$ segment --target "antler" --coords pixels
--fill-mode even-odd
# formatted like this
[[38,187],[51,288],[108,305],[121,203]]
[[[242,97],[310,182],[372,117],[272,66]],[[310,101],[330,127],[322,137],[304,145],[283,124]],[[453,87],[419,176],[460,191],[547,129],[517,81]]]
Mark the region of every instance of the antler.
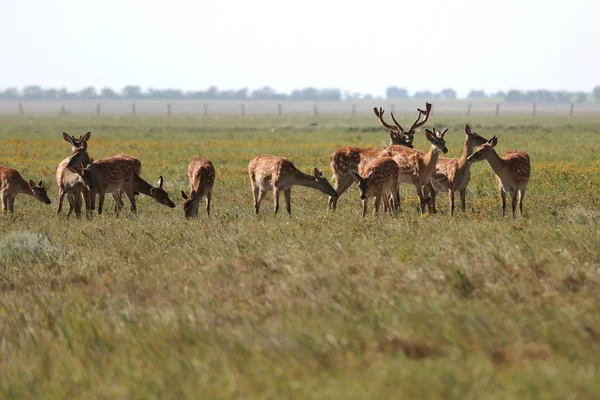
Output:
[[[396,125],[400,130],[402,132],[404,132],[404,130],[401,126],[397,121],[394,116],[392,112],[391,115],[392,119]],[[410,130],[409,131],[410,133]]]
[[[397,127],[386,123],[383,119],[384,110],[380,107],[379,110],[375,107],[373,109],[375,114],[377,117],[381,125],[388,129],[394,130],[394,131],[398,130],[398,128],[402,131],[405,131],[396,123]],[[393,115],[392,113],[392,117],[393,119]]]
[[[430,115],[431,110],[432,106],[431,103],[426,102],[426,109],[424,112],[422,109],[418,108],[417,110],[419,113],[417,118],[413,123],[409,129],[409,131],[413,131],[414,129],[418,128],[426,123]],[[424,113],[425,117],[424,121],[419,121],[421,117]]]

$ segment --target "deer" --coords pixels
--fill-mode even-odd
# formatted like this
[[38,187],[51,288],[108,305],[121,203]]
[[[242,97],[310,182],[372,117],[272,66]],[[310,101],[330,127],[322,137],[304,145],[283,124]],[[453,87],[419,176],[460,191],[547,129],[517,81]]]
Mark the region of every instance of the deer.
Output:
[[397,162],[400,168],[399,182],[411,184],[415,185],[416,191],[419,198],[421,215],[425,213],[425,207],[429,198],[424,190],[425,186],[429,184],[430,179],[434,172],[440,153],[446,154],[448,151],[445,144],[444,136],[448,129],[442,131],[438,131],[433,128],[433,130],[425,129],[425,135],[428,141],[431,143],[430,150],[426,153],[414,149],[410,149],[403,146],[391,146],[380,152],[379,157],[391,157]]
[[193,159],[188,166],[188,177],[190,188],[190,193],[189,197],[183,190],[181,192],[184,203],[183,207],[185,217],[188,219],[198,217],[199,204],[203,197],[206,196],[206,212],[210,218],[210,207],[213,188],[216,176],[215,169],[211,161],[205,157],[200,156]]
[[[337,150],[330,156],[330,164],[336,183],[334,187],[339,196],[335,197],[330,197],[328,203],[329,209],[336,210],[339,197],[348,190],[354,181],[352,171],[358,170],[361,164],[368,164],[379,156],[380,150],[352,147],[346,147]],[[383,117],[384,111],[381,107],[378,109],[374,107],[374,113],[382,126],[390,130],[390,141],[389,146],[401,146],[409,148],[413,148],[413,142],[415,130],[425,124],[429,117],[431,110],[431,104],[426,102],[426,110],[418,109],[418,117],[411,125],[407,131],[397,122],[392,113],[391,115],[395,125],[391,125],[384,121]],[[420,120],[423,115],[426,117],[423,121]]]
[[475,149],[487,142],[487,140],[471,130],[470,126],[466,124],[464,130],[466,134],[462,154],[460,158],[444,158],[440,157],[437,162],[435,170],[431,178],[431,185],[432,189],[430,194],[431,198],[432,212],[436,213],[435,202],[437,192],[444,191],[448,192],[450,203],[450,216],[454,216],[455,202],[454,192],[458,191],[460,196],[460,206],[462,211],[465,212],[466,206],[466,189],[470,180],[470,175],[471,163],[467,162],[467,158],[472,154]]
[[[143,194],[154,199],[154,201],[162,205],[172,208],[176,207],[175,203],[169,198],[169,194],[163,188],[163,177],[159,176],[157,183],[157,187],[155,187],[139,176],[136,171],[134,171],[132,188],[134,195],[139,194]],[[112,195],[116,205],[115,210],[116,215],[119,215],[123,206],[123,202],[121,197],[122,191],[120,191],[118,195],[113,192]]]
[[[365,167],[363,166],[361,173],[357,171],[352,171],[353,176],[359,187],[360,191],[360,197],[363,203],[363,208],[362,217],[364,218],[367,212],[368,197],[375,197],[375,203],[374,216],[379,216],[380,203],[382,199],[386,205],[386,209],[391,213],[396,211],[395,202],[398,202],[398,190],[400,169],[396,161],[388,157],[382,157],[372,161],[372,163]],[[392,198],[388,200],[387,193],[392,192]]]
[[41,179],[36,186],[33,180],[26,181],[16,169],[0,165],[0,197],[2,201],[2,211],[13,213],[14,211],[14,204],[17,194],[26,194],[31,196],[47,205],[51,204],[51,202],[47,195],[46,189]]
[[[83,197],[86,209],[87,218],[91,218],[92,211],[95,207],[94,203],[94,199],[85,186],[79,175],[69,170],[67,166],[69,158],[65,158],[59,165],[56,172],[56,177],[58,188],[58,209],[57,214],[61,213],[64,196],[66,196],[69,203],[69,210],[67,216],[69,218],[74,208],[77,219],[80,218],[81,210],[81,198]],[[72,153],[75,153],[80,147],[86,150],[85,156],[81,161],[86,164],[91,163],[93,160],[87,155],[87,143],[91,136],[91,131],[77,138],[63,131],[63,139],[71,145]]]
[[261,155],[254,158],[249,162],[248,169],[254,200],[255,214],[259,213],[260,205],[267,191],[272,190],[274,199],[274,213],[277,214],[279,207],[279,201],[280,193],[283,191],[285,197],[287,213],[291,216],[291,188],[296,185],[303,186],[316,189],[331,197],[337,197],[337,192],[323,175],[322,170],[314,168],[313,175],[306,174],[298,170],[292,162],[286,158],[268,155]]
[[512,202],[512,217],[515,218],[517,203],[518,202],[521,217],[523,217],[523,200],[525,195],[531,172],[530,159],[528,154],[519,150],[508,151],[501,158],[494,149],[498,142],[498,138],[494,136],[477,148],[466,160],[470,163],[486,160],[494,172],[499,191],[502,201],[502,216],[506,217],[506,195],[510,195]]
[[98,215],[102,214],[105,196],[106,193],[111,193],[117,205],[117,217],[123,206],[120,194],[120,190],[124,192],[130,201],[132,212],[136,213],[137,211],[134,193],[134,183],[135,167],[131,160],[121,157],[112,157],[104,159],[96,160],[84,167],[82,163],[76,163],[81,156],[77,154],[70,158],[67,168],[71,169],[81,176],[85,186],[91,191],[99,195]]

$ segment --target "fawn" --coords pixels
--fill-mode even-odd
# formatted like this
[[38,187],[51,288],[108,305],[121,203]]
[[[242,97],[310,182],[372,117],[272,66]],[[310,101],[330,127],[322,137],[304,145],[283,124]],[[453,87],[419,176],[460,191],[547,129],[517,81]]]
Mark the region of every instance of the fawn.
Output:
[[190,186],[190,193],[189,198],[183,190],[181,191],[182,197],[185,201],[183,206],[184,212],[186,218],[195,218],[198,214],[199,203],[204,196],[206,196],[206,207],[207,215],[210,216],[210,206],[213,186],[215,181],[216,175],[214,167],[211,161],[205,157],[195,157],[190,163],[188,167],[188,178]]
[[[86,217],[91,218],[92,211],[95,207],[94,202],[94,197],[85,186],[81,178],[77,173],[71,171],[66,167],[70,158],[65,158],[59,165],[56,172],[56,177],[58,188],[58,207],[57,214],[61,214],[63,200],[66,195],[69,205],[69,210],[66,218],[69,218],[74,208],[77,219],[81,217],[81,200],[83,196],[86,209]],[[86,152],[81,162],[85,164],[91,163],[92,159],[87,154],[87,143],[91,136],[91,131],[77,138],[63,131],[63,139],[71,145],[72,154],[82,147]]]
[[[386,210],[396,212],[395,204],[398,200],[398,189],[400,169],[397,163],[392,158],[386,157],[382,157],[375,160],[367,166],[362,168],[362,176],[357,171],[353,171],[354,178],[358,184],[360,191],[360,196],[363,203],[363,208],[362,217],[365,217],[367,210],[368,197],[375,197],[375,203],[374,216],[379,215],[380,202],[383,199],[386,204]],[[388,199],[387,195],[388,191],[392,193],[392,198]]]
[[523,216],[523,201],[531,172],[530,159],[527,153],[519,150],[508,151],[501,158],[494,149],[498,142],[498,138],[494,136],[485,143],[477,148],[467,159],[468,162],[474,162],[486,160],[494,172],[499,191],[502,201],[502,212],[504,217],[506,213],[506,193],[512,198],[512,212],[513,220],[515,217],[517,202],[518,200],[521,216]]
[[273,190],[274,202],[274,212],[277,213],[279,209],[279,200],[280,192],[283,191],[285,196],[287,212],[291,215],[291,190],[292,186],[297,185],[304,186],[316,189],[332,197],[337,197],[337,193],[325,177],[322,176],[322,172],[315,167],[313,175],[304,174],[296,168],[292,162],[285,158],[267,155],[261,155],[252,159],[248,166],[248,171],[252,188],[254,200],[255,213],[258,214],[261,203],[267,191]]
[[28,183],[23,179],[19,172],[15,169],[0,165],[0,197],[2,201],[2,208],[3,212],[14,213],[14,203],[15,199],[18,194],[27,194],[46,204],[51,204],[51,202],[47,195],[47,193],[42,181],[40,180],[37,185],[30,179]]
[[431,194],[432,213],[436,213],[435,202],[437,192],[444,190],[448,192],[450,201],[450,216],[453,216],[455,205],[454,192],[458,190],[460,197],[460,206],[462,211],[465,212],[466,206],[466,189],[470,179],[470,169],[471,165],[466,159],[472,154],[475,148],[484,144],[487,140],[471,130],[468,124],[465,127],[465,140],[462,154],[460,158],[449,159],[440,157],[437,162],[435,171],[431,178],[432,189]]

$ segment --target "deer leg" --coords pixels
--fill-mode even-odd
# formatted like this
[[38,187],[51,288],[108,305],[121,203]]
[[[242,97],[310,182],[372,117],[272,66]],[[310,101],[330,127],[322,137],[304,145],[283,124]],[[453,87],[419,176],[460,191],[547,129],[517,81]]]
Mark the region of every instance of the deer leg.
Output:
[[363,206],[362,218],[366,217],[367,209],[368,198],[366,198],[362,200]]
[[105,191],[103,190],[102,189],[99,193],[99,198],[98,211],[98,215],[100,215],[102,214],[105,197]]
[[16,196],[14,195],[10,196],[9,196],[7,201],[8,205],[8,209],[10,213],[13,213],[14,211],[14,203]]
[[519,191],[519,206],[521,217],[523,217],[523,200],[525,196],[526,189],[524,188]]
[[5,212],[8,210],[8,195],[3,192],[0,192],[0,196],[2,199],[2,211]]
[[274,188],[273,192],[274,202],[274,214],[277,214],[279,209],[279,201],[280,191],[278,188]]
[[460,191],[459,191],[461,207],[462,212],[465,212],[466,208],[466,190],[464,189]]
[[259,212],[260,205],[266,194],[266,191],[260,190],[259,191],[258,196],[256,201],[255,204],[255,213],[258,214]]
[[211,197],[212,193],[209,191],[206,195],[206,207],[207,215],[210,216],[210,211]]
[[378,216],[381,202],[381,195],[376,195],[374,201],[374,216]]
[[125,193],[129,200],[131,204],[131,210],[133,213],[137,213],[136,201],[135,196],[131,187],[129,187],[126,191],[125,189]]
[[81,206],[82,196],[80,192],[77,192],[76,195],[71,195],[69,198],[70,210],[69,214],[74,207],[75,210],[76,218],[80,220],[81,214]]
[[61,189],[59,187],[58,202],[58,206],[57,215],[61,215],[60,214],[62,210],[62,204],[65,194],[65,192]]
[[425,202],[423,194],[422,186],[418,184],[415,185],[416,189],[417,195],[419,199],[420,206],[420,210],[421,214],[424,214],[425,212]]
[[398,214],[399,206],[399,191],[397,188],[396,190],[392,190],[392,197],[391,212],[394,214],[392,215],[396,215]]
[[422,187],[423,192],[423,196],[427,205],[427,208],[429,213],[433,213],[435,212],[434,208],[433,197],[435,193],[435,191],[433,188],[432,184],[430,182],[426,184]]
[[288,189],[284,191],[284,195],[286,203],[286,208],[289,215],[291,215],[291,189]]
[[115,203],[115,214],[118,218],[124,206],[124,205],[121,192],[120,191],[117,193],[112,192],[112,196]]
[[501,185],[499,185],[499,190],[502,201],[502,216],[505,217],[506,209],[506,194],[503,189]]
[[453,189],[449,189],[448,195],[449,193],[450,209],[450,216],[452,217],[454,213],[455,205],[455,198],[454,191]]
[[512,194],[511,198],[512,202],[511,201],[512,214],[513,220],[515,217],[515,216],[518,200],[518,191],[515,190]]
[[253,196],[254,203],[255,213],[258,214],[258,209],[259,203],[258,199],[260,198],[260,190],[258,186],[256,185],[255,184],[253,180],[251,178],[251,185]]

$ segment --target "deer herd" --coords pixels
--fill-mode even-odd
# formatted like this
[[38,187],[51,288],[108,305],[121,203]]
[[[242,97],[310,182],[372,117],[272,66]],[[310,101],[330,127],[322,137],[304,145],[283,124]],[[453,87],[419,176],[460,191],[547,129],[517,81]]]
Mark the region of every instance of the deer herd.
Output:
[[[436,213],[436,194],[445,191],[449,194],[451,217],[455,213],[455,191],[459,193],[461,211],[465,211],[466,191],[470,178],[470,169],[473,162],[486,160],[493,170],[502,202],[503,217],[506,215],[506,194],[512,199],[512,216],[515,217],[517,206],[523,216],[523,202],[530,174],[530,158],[524,151],[512,150],[500,157],[494,149],[499,140],[495,135],[488,140],[472,131],[469,125],[465,126],[465,140],[461,158],[445,158],[439,156],[448,152],[444,138],[447,130],[425,129],[425,136],[430,145],[427,152],[413,149],[415,131],[427,122],[431,113],[431,104],[427,102],[425,110],[419,109],[417,119],[405,130],[391,113],[393,126],[383,120],[384,109],[373,109],[380,124],[389,130],[390,144],[382,149],[347,147],[335,151],[330,157],[335,187],[331,185],[321,170],[315,168],[312,175],[301,172],[286,158],[262,154],[249,161],[248,170],[254,201],[255,214],[259,213],[261,203],[268,191],[273,191],[274,213],[278,213],[280,194],[284,194],[287,212],[291,215],[291,188],[296,185],[314,188],[329,196],[328,208],[335,211],[340,196],[356,182],[359,188],[363,205],[362,216],[366,216],[368,199],[374,197],[374,215],[378,215],[382,201],[386,212],[397,214],[400,210],[400,184],[414,185],[419,201],[420,213]],[[119,215],[123,208],[122,193],[128,198],[132,212],[137,213],[136,196],[142,194],[152,198],[158,203],[175,209],[175,205],[164,188],[162,175],[158,179],[156,187],[141,178],[142,161],[122,153],[95,161],[88,153],[88,142],[91,136],[89,132],[78,138],[63,132],[63,139],[70,144],[72,154],[59,163],[56,173],[58,192],[58,214],[60,214],[65,196],[69,204],[68,217],[74,212],[79,219],[84,205],[87,218],[92,218],[98,196],[98,215],[103,214],[105,195],[110,192],[115,202],[115,215]],[[206,197],[206,213],[210,215],[211,196],[216,174],[212,161],[205,157],[196,157],[190,163],[187,171],[190,188],[190,195],[181,191],[185,218],[197,218],[200,200]],[[19,194],[27,194],[47,204],[51,203],[41,179],[36,186],[33,180],[25,181],[17,170],[0,165],[0,195],[4,212],[13,212],[15,197]]]

